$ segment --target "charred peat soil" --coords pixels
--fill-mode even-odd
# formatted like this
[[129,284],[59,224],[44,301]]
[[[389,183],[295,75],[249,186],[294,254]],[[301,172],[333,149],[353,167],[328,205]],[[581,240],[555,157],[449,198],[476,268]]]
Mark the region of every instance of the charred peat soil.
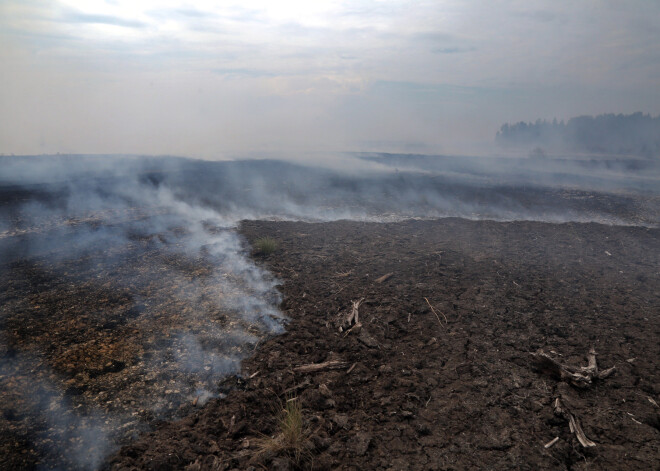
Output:
[[[242,364],[241,374],[225,379],[219,387],[228,395],[177,421],[164,423],[107,459],[103,467],[114,470],[347,469],[403,470],[408,469],[660,469],[660,231],[656,228],[613,226],[590,223],[497,222],[450,219],[388,223],[337,222],[321,223],[248,221],[241,224],[240,233],[251,243],[266,236],[278,242],[277,250],[267,255],[254,254],[254,258],[281,281],[282,309],[289,319],[286,333],[264,340]],[[615,366],[614,374],[579,387],[539,366],[533,354],[543,350],[556,364],[586,368],[590,349],[595,349],[599,371]],[[301,404],[302,421],[296,446],[283,444],[280,408],[288,400]],[[342,323],[360,299],[358,327]],[[573,431],[577,428],[596,446],[584,446]],[[576,368],[566,374],[582,374],[587,370]]]
[[[593,161],[574,176],[565,166],[536,174],[537,160],[506,161],[512,181],[470,171],[469,163],[424,157],[419,165],[438,172],[397,171],[353,176],[277,162],[124,161],[130,168],[102,177],[96,158],[87,161],[71,156],[53,162],[78,169],[62,181],[0,184],[0,470],[223,470],[370,469],[393,470],[532,469],[660,469],[660,210],[655,163],[636,170]],[[588,172],[587,183],[608,191],[576,190]],[[542,186],[545,179],[569,182],[557,188]],[[27,175],[40,159],[26,159]]]

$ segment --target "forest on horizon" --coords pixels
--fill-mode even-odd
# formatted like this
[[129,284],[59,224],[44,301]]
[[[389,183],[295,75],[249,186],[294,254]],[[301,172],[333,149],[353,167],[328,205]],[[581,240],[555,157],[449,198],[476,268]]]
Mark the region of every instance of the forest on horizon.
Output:
[[529,148],[533,155],[543,155],[547,152],[572,152],[636,156],[648,158],[660,158],[660,116],[654,116],[637,112],[628,115],[620,114],[603,114],[595,116],[582,116],[571,118],[567,122],[554,120],[550,121],[539,119],[535,122],[520,122],[513,124],[505,123],[496,134],[496,142],[504,147],[511,148]]

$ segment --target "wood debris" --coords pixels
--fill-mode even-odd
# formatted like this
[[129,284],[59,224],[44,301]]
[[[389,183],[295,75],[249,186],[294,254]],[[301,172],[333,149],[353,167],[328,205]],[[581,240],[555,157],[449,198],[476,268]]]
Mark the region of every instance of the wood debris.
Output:
[[591,385],[593,380],[598,379],[604,379],[610,376],[616,371],[616,367],[612,367],[601,371],[597,368],[596,353],[593,347],[589,351],[588,358],[588,365],[585,367],[575,367],[568,365],[562,364],[555,360],[549,355],[542,351],[532,354],[532,360],[535,367],[542,372],[580,388],[585,388]]
[[356,324],[344,333],[344,337],[345,337],[351,334],[356,334],[356,335],[360,333],[362,328],[362,324],[361,323],[357,323],[359,324]]
[[313,373],[325,370],[338,369],[342,369],[348,366],[348,363],[343,361],[337,360],[331,360],[325,362],[313,364],[302,365],[295,368],[294,367],[294,371],[300,373]]
[[308,377],[305,380],[283,391],[284,396],[294,393],[300,389],[304,389],[305,388],[311,384],[311,383]]
[[[616,368],[613,367],[600,371],[597,364],[596,351],[592,346],[587,356],[587,366],[579,367],[575,367],[560,363],[547,354],[542,351],[532,354],[532,361],[535,367],[540,371],[576,387],[581,388],[587,388],[592,384],[593,380],[600,379],[605,379],[615,372]],[[583,447],[595,447],[596,443],[587,438],[582,428],[579,420],[566,406],[558,396],[553,403],[554,414],[561,417],[568,421],[570,432],[574,434]],[[545,449],[550,447],[555,444],[555,439],[545,445]]]
[[340,317],[339,327],[339,331],[342,332],[346,329],[360,324],[359,319],[359,308],[365,298],[361,298],[356,301],[351,301],[352,305],[350,312],[342,319]]
[[375,283],[382,283],[386,281],[393,276],[393,272],[390,272],[380,277],[375,280],[374,279]]
[[544,446],[545,449],[548,449],[555,445],[559,440],[559,437],[555,437],[555,438],[546,443]]
[[565,418],[569,423],[569,427],[572,434],[573,432],[580,443],[583,447],[592,447],[596,446],[596,443],[588,439],[583,431],[579,420],[564,406],[559,397],[557,397],[553,405],[555,415]]
[[347,320],[348,325],[352,325],[360,323],[359,322],[359,308],[361,304],[364,300],[364,298],[362,298],[357,301],[352,301],[352,309],[350,314]]

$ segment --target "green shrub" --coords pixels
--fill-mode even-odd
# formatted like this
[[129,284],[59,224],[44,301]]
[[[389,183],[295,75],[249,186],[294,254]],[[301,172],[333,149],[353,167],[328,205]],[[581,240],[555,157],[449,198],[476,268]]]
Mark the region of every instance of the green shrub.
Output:
[[262,237],[257,239],[254,243],[254,247],[257,254],[268,255],[274,252],[278,247],[277,241],[269,237]]

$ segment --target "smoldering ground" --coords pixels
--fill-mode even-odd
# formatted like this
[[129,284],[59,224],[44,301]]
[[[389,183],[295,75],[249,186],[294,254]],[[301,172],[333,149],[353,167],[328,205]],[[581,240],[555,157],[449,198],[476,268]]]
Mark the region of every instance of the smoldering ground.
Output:
[[201,406],[209,398],[218,394],[217,381],[238,369],[240,359],[263,337],[282,331],[282,318],[276,307],[279,301],[272,277],[247,260],[243,243],[231,229],[236,222],[206,207],[191,205],[174,196],[166,186],[156,186],[119,170],[113,174],[93,173],[83,166],[71,168],[70,178],[54,178],[27,194],[37,196],[5,205],[2,240],[2,355],[3,419],[0,428],[7,467],[26,467],[11,460],[26,449],[31,466],[92,469],[110,449],[144,431],[155,421],[184,413],[181,407]]
[[657,161],[593,161],[462,158],[365,154],[344,157],[342,169],[329,163],[315,166],[279,161],[244,161],[210,162],[181,159],[104,156],[55,156],[3,158],[0,216],[2,306],[0,351],[2,355],[0,436],[5,465],[16,468],[30,466],[93,469],[110,449],[131,439],[160,420],[180,416],[216,394],[223,377],[238,370],[240,359],[249,354],[262,337],[282,331],[285,322],[278,310],[277,280],[248,259],[249,248],[233,230],[240,219],[269,218],[317,220],[352,219],[377,221],[452,216],[506,220],[584,221],[635,225],[658,225],[659,172]]

